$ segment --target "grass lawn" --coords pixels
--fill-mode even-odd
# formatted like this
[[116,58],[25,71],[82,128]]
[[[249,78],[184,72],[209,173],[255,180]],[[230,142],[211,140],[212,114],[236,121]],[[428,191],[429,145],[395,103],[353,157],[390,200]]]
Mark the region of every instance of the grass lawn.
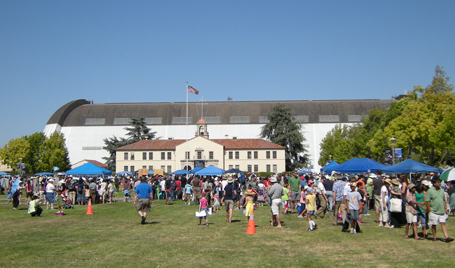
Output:
[[[0,238],[1,244],[0,267],[141,267],[237,267],[241,266],[262,267],[400,267],[427,267],[431,266],[452,267],[455,261],[452,255],[455,248],[455,243],[434,242],[430,240],[418,241],[404,239],[404,228],[388,229],[377,227],[374,223],[374,216],[364,217],[365,224],[362,228],[363,233],[355,235],[341,232],[341,226],[331,226],[331,219],[317,219],[318,230],[307,233],[308,223],[306,219],[298,219],[296,214],[282,215],[283,229],[269,227],[270,213],[269,207],[260,207],[255,212],[256,235],[246,235],[248,221],[239,211],[234,211],[234,223],[228,224],[223,209],[209,218],[210,226],[198,226],[199,220],[193,216],[197,206],[185,207],[182,201],[171,202],[169,206],[165,205],[163,200],[156,201],[145,225],[140,225],[140,219],[132,203],[119,202],[92,206],[94,215],[86,215],[87,206],[80,206],[67,210],[65,216],[53,216],[54,210],[44,211],[41,217],[28,216],[24,200],[17,211],[13,211],[3,195],[0,200]],[[449,236],[455,237],[455,217],[448,221]],[[438,227],[438,238],[443,238],[442,230]]]

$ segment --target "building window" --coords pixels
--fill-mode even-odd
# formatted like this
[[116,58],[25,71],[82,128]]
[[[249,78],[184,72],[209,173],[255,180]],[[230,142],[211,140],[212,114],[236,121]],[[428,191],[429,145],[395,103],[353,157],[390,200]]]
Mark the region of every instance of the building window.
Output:
[[172,167],[173,166],[169,165],[167,167],[167,173],[171,173],[172,171]]
[[161,160],[165,160],[165,152],[161,152]]
[[210,160],[214,159],[214,153],[215,152],[211,151],[209,153],[209,158]]
[[131,160],[135,160],[134,155],[134,153],[131,153]]
[[238,170],[240,169],[239,165],[235,165],[235,169],[239,169]]
[[229,152],[229,159],[233,159],[233,152]]
[[270,151],[266,151],[266,159],[270,159]]
[[277,151],[273,151],[273,159],[276,159],[277,157]]
[[147,160],[147,153],[145,152],[143,152],[142,156],[142,160]]
[[128,166],[124,166],[124,171],[128,171]]
[[128,152],[124,153],[124,160],[128,160],[128,153],[126,153]]
[[130,172],[134,172],[135,170],[135,166],[130,166]]
[[153,171],[153,166],[151,164],[148,169],[149,171]]
[[149,152],[149,160],[153,160],[153,152]]
[[254,172],[258,172],[258,165],[254,165]]
[[197,159],[202,159],[202,152],[201,151],[197,151]]
[[167,159],[170,160],[172,159],[172,152],[168,152],[167,155]]
[[254,151],[254,159],[258,159],[258,151]]
[[235,154],[235,159],[239,159],[239,151],[236,151]]
[[247,153],[247,158],[250,159],[252,158],[252,153],[253,152],[249,151]]
[[270,165],[266,165],[266,172],[270,172],[271,171],[270,167],[271,169]]
[[275,163],[273,166],[273,173],[277,173],[277,166]]
[[249,165],[247,166],[248,172],[252,172],[252,165]]
[[229,169],[233,169],[233,165],[229,165]]
[[190,153],[191,152],[187,151],[185,153],[185,159],[190,159]]
[[142,169],[146,169],[148,168],[144,165],[143,164]]
[[164,173],[165,169],[165,166],[163,165],[162,164],[161,169]]

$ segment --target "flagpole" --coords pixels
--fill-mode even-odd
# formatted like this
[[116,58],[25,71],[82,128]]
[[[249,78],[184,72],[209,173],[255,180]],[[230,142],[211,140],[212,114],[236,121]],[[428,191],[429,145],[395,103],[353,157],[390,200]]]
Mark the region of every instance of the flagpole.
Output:
[[188,148],[188,83],[187,81],[186,88],[186,148],[185,155],[186,163],[186,167],[188,167],[188,154],[187,156]]

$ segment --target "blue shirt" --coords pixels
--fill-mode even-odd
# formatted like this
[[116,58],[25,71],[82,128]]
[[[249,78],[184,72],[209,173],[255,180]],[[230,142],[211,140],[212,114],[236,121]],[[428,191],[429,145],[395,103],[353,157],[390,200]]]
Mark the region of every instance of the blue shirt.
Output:
[[339,180],[335,182],[333,186],[333,191],[336,192],[335,201],[339,202],[342,201],[343,201],[343,196],[344,188],[347,182]]
[[154,192],[153,191],[150,185],[144,182],[141,182],[136,188],[134,193],[138,195],[138,199],[150,199],[150,195]]

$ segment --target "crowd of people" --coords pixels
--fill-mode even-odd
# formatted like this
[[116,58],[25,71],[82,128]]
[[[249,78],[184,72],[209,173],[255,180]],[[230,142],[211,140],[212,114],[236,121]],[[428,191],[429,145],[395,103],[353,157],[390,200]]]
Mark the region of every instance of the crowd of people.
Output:
[[[379,171],[374,173],[351,176],[333,173],[329,175],[300,175],[295,172],[289,175],[274,175],[261,178],[252,173],[246,178],[234,175],[201,177],[197,175],[140,177],[142,178],[126,177],[104,178],[42,177],[2,178],[0,182],[1,190],[8,192],[8,203],[12,202],[15,211],[20,204],[25,191],[25,203],[28,208],[28,213],[33,216],[40,215],[43,210],[39,205],[41,201],[47,210],[54,210],[54,205],[58,207],[58,212],[63,212],[64,208],[76,205],[111,203],[115,201],[115,193],[123,192],[123,196],[116,199],[128,203],[132,200],[144,225],[153,200],[163,200],[167,206],[172,202],[180,200],[187,206],[196,205],[199,212],[220,211],[220,206],[224,206],[227,222],[232,224],[233,210],[240,210],[248,219],[256,208],[269,206],[271,211],[270,225],[280,229],[283,223],[281,215],[289,215],[296,213],[298,218],[307,219],[309,227],[307,231],[313,231],[317,229],[316,219],[321,218],[332,218],[334,226],[343,225],[342,230],[351,234],[357,234],[364,223],[362,218],[368,215],[368,211],[374,211],[375,221],[378,227],[393,228],[404,227],[406,239],[413,238],[417,240],[427,239],[431,229],[433,241],[437,241],[436,226],[440,225],[446,243],[454,240],[448,236],[446,225],[449,215],[455,216],[455,184],[442,182],[434,173],[419,174],[412,179],[403,174],[396,177],[385,176]],[[420,227],[422,231],[422,235],[417,231]],[[206,216],[205,225],[209,226]],[[199,224],[202,225],[202,216]]]

